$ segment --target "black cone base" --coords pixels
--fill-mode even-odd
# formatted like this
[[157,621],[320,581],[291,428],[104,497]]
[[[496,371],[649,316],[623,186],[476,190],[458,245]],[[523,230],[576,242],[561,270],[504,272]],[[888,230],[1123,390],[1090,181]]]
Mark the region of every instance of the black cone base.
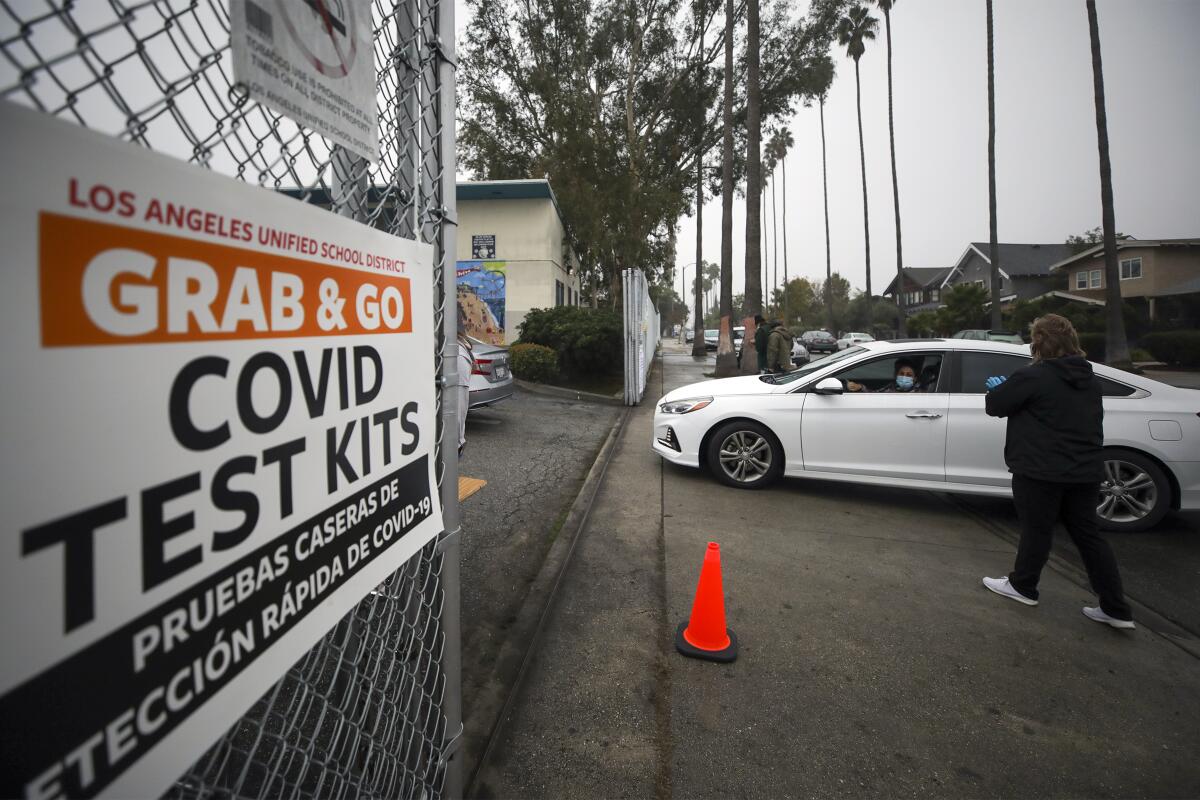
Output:
[[724,663],[734,662],[738,654],[738,639],[732,630],[727,629],[727,633],[730,639],[730,643],[725,649],[713,651],[697,648],[686,640],[683,635],[688,625],[688,621],[685,621],[678,626],[675,638],[675,645],[678,652],[685,656],[698,659]]

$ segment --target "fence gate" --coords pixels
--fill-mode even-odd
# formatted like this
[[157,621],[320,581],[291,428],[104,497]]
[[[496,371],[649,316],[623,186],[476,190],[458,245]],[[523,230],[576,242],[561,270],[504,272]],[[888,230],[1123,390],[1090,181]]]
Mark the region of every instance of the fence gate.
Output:
[[624,399],[626,405],[638,405],[645,391],[648,375],[659,343],[660,333],[659,315],[651,300],[645,275],[641,270],[627,269],[622,271],[623,281],[624,362]]
[[[441,498],[443,530],[369,591],[316,644],[289,667],[280,666],[277,682],[228,730],[211,730],[211,746],[170,786],[167,796],[257,798],[460,797],[462,769],[454,755],[461,734],[457,476],[455,411],[451,394],[439,389],[454,370],[453,260],[454,256],[454,0],[380,0],[340,3],[324,0],[166,0],[126,2],[0,2],[0,118],[56,118],[206,169],[239,192],[232,179],[289,196],[300,220],[317,213],[351,218],[384,233],[432,246],[432,307],[412,313],[433,327],[433,396],[432,502]],[[367,160],[340,135],[307,123],[294,108],[288,114],[235,80],[230,34],[246,24],[260,40],[296,35],[292,23],[314,26],[333,42],[330,59],[309,42],[316,71],[347,69],[354,58],[374,62],[365,90],[374,98],[379,153]],[[37,779],[79,795],[105,794],[79,776],[81,753],[103,754],[102,748],[81,750]],[[124,732],[151,728],[163,706],[161,693],[143,707],[147,717],[107,731],[109,757],[130,743]],[[289,365],[293,339],[261,343],[259,350],[278,352]],[[8,184],[6,209],[15,208],[27,186]],[[3,741],[6,790],[13,775],[11,741]],[[357,11],[364,46],[346,48]],[[162,185],[163,201],[186,197],[185,187]],[[4,263],[6,292],[17,264]],[[312,449],[324,458],[324,428]],[[302,253],[308,230],[297,230]],[[297,388],[292,409],[303,404]]]

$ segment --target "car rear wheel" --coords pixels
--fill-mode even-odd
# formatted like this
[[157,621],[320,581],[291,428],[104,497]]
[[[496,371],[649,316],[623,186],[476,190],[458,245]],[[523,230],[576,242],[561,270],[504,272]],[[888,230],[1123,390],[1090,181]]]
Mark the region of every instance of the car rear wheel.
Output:
[[1137,453],[1123,450],[1105,450],[1104,455],[1104,478],[1101,484],[1100,501],[1097,511],[1103,529],[1121,532],[1138,532],[1150,529],[1166,515],[1171,505],[1171,487],[1162,469],[1150,459]]
[[729,486],[746,489],[758,489],[768,486],[778,478],[783,469],[783,456],[782,449],[773,434],[763,425],[747,420],[730,422],[718,428],[709,440],[707,448],[707,463],[717,479]]

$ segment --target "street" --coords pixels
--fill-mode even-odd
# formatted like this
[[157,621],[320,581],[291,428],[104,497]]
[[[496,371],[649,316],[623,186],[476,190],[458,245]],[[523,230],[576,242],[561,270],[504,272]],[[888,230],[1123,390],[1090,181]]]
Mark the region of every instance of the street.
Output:
[[[529,671],[474,790],[480,797],[639,796],[681,797],[934,796],[1194,797],[1200,789],[1200,770],[1193,756],[1200,723],[1189,710],[1200,706],[1200,666],[1194,620],[1200,618],[1195,589],[1198,547],[1195,520],[1176,516],[1152,533],[1114,540],[1140,625],[1126,636],[1084,619],[1079,607],[1094,600],[1064,541],[1043,577],[1041,606],[1031,608],[1004,601],[980,587],[980,577],[1007,572],[1014,554],[1011,502],[953,499],[945,494],[790,479],[759,493],[723,487],[703,472],[665,464],[648,448],[653,392],[628,422]],[[742,645],[736,663],[720,665],[683,658],[673,648],[675,626],[688,618],[707,541],[720,542],[727,621]],[[713,368],[669,342],[651,381],[655,394],[700,379]]]

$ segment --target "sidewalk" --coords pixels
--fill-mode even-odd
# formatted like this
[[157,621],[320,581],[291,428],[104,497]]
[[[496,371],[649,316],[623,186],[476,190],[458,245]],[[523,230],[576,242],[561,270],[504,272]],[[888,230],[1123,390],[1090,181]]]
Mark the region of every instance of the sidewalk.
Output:
[[[1005,573],[1014,550],[938,495],[789,480],[764,493],[726,489],[704,474],[663,465],[648,447],[653,408],[650,395],[630,418],[569,568],[543,638],[477,793],[486,797],[746,797],[902,796],[981,797],[1193,797],[1200,793],[1200,662],[1145,626],[1126,636],[1086,620],[1079,611],[1090,595],[1055,571],[1045,572],[1041,606],[1029,609],[982,590],[980,577]],[[674,628],[689,612],[705,542],[721,543],[728,620],[742,642],[739,659],[729,666],[684,659],[672,649]],[[683,349],[670,342],[651,383],[660,390],[703,378],[712,360],[695,364]]]

